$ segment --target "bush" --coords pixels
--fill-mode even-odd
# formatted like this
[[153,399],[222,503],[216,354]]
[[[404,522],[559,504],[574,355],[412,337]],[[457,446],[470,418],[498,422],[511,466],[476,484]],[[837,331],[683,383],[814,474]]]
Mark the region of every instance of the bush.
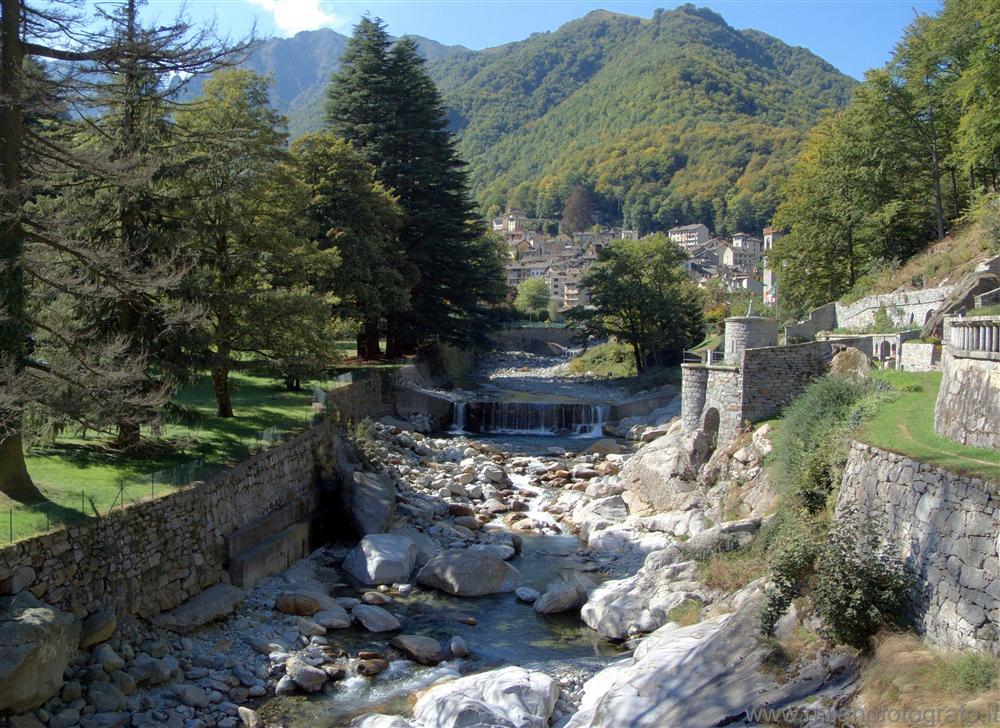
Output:
[[821,511],[839,479],[849,450],[849,437],[851,429],[859,424],[860,416],[856,414],[860,403],[876,389],[875,383],[845,377],[828,376],[814,382],[785,410],[782,424],[775,436],[774,458],[782,480],[788,484],[788,491],[811,515]]
[[778,620],[787,610],[793,599],[800,595],[812,572],[819,549],[818,540],[821,532],[813,520],[805,513],[787,513],[778,526],[779,532],[771,537],[768,549],[770,580],[765,589],[765,603],[760,616],[760,626],[762,634],[771,635]]
[[975,653],[968,653],[960,655],[954,662],[952,668],[956,691],[961,691],[973,693],[981,693],[993,688],[997,685],[998,671],[997,659],[991,656]]
[[913,579],[903,563],[895,555],[894,543],[882,537],[883,525],[877,520],[862,521],[853,510],[847,510],[834,522],[816,562],[815,583],[812,590],[813,601],[830,637],[836,641],[858,647],[864,647],[869,639],[884,623],[901,624]]

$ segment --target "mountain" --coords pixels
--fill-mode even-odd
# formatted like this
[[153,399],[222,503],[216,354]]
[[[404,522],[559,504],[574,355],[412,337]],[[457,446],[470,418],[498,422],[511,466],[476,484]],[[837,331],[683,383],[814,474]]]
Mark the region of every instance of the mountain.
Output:
[[[773,214],[780,184],[805,134],[826,109],[844,106],[857,83],[806,49],[793,47],[759,31],[734,29],[713,11],[686,5],[645,19],[597,10],[552,32],[534,34],[525,40],[479,51],[418,39],[430,73],[443,93],[475,193],[487,215],[509,205],[540,217],[557,218],[571,189],[580,184],[591,192],[602,222],[626,223],[648,231],[700,220],[722,232],[763,227]],[[275,102],[290,118],[293,135],[321,125],[324,87],[347,38],[327,29],[267,42],[247,64],[276,78]]]

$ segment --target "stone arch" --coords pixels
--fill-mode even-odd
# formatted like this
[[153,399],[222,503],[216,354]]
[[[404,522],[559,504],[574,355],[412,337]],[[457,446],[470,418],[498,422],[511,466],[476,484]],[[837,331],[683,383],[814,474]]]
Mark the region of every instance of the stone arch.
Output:
[[935,312],[935,310],[933,309],[929,309],[925,315],[924,320],[924,324],[926,325],[931,319]]
[[888,340],[883,339],[878,346],[878,358],[883,361],[889,358],[890,354],[890,346]]
[[714,407],[710,407],[705,410],[702,420],[702,431],[707,435],[711,447],[714,448],[717,442],[720,423],[720,415],[718,410]]

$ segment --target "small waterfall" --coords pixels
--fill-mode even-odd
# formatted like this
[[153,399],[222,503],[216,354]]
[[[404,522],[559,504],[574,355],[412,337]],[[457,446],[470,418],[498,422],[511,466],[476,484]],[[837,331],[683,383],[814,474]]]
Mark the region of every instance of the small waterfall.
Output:
[[453,416],[452,431],[464,431],[476,433],[522,435],[555,435],[564,434],[596,437],[602,435],[602,427],[610,413],[610,406],[573,403],[501,402],[482,402],[456,403]]
[[465,434],[465,413],[467,404],[463,402],[453,402],[453,409],[452,424],[449,432],[453,434]]

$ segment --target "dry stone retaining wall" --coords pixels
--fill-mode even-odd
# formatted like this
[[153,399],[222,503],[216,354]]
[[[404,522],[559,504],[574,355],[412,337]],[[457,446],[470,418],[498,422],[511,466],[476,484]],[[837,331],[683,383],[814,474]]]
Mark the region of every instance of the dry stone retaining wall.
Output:
[[317,472],[326,469],[341,447],[334,426],[324,423],[285,444],[270,449],[204,483],[60,531],[19,542],[0,551],[0,584],[29,567],[35,573],[29,590],[44,601],[80,616],[108,607],[147,616],[172,608],[213,584],[227,580],[227,538],[272,512],[294,502],[300,513],[311,513],[318,506]]
[[880,518],[888,534],[898,543],[901,557],[909,561],[920,582],[912,602],[914,622],[934,643],[949,647],[972,647],[1000,654],[1000,556],[997,551],[1000,531],[1000,495],[997,484],[960,475],[864,444],[854,443],[843,477],[838,499],[838,511],[853,504],[861,515]]
[[966,445],[1000,450],[1000,355],[995,359],[985,359],[954,355],[947,347],[942,358],[942,379],[935,410],[935,431],[939,434]]
[[900,347],[899,369],[907,371],[918,372],[935,371],[941,369],[941,355],[942,347],[938,344],[911,342]]

